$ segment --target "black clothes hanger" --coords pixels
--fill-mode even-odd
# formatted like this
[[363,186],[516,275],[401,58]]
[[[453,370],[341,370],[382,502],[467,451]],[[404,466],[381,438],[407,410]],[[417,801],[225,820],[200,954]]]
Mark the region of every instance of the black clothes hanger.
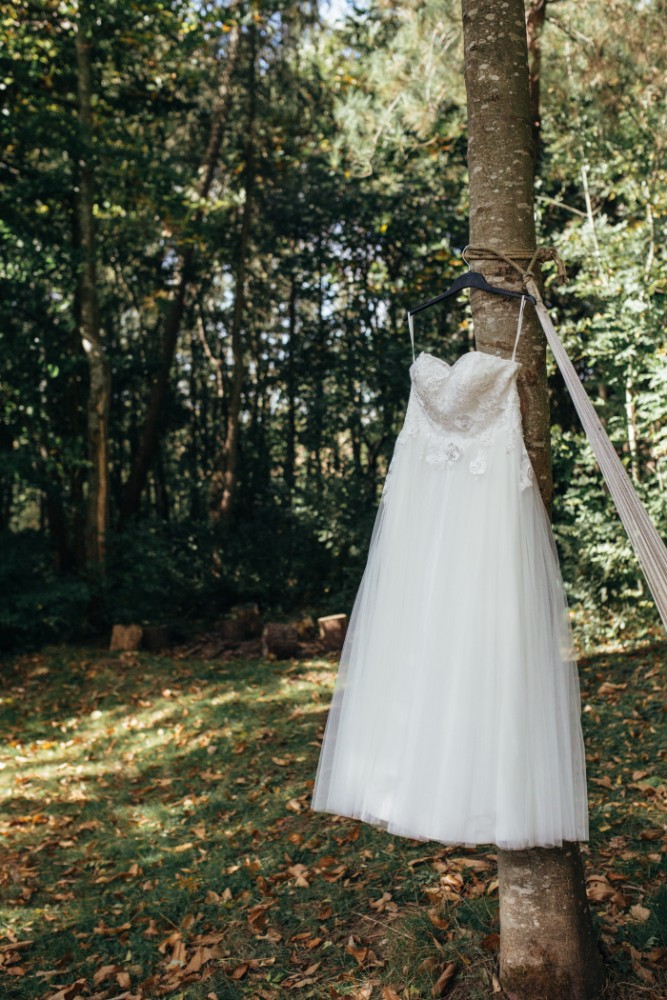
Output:
[[521,292],[510,290],[489,284],[480,272],[469,270],[456,279],[450,287],[444,292],[416,307],[408,310],[408,315],[412,316],[449,297],[457,294],[465,288],[475,288],[486,292],[511,298],[523,298],[535,305],[537,300],[526,292]]

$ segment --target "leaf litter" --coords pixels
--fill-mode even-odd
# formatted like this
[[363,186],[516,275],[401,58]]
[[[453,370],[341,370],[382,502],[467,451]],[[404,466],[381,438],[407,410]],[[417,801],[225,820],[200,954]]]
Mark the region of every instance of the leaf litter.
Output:
[[[333,657],[295,663],[262,661],[217,662],[58,648],[13,659],[0,688],[0,719],[6,736],[0,760],[2,796],[0,894],[4,926],[0,940],[0,988],[18,1000],[145,1000],[154,996],[206,1000],[306,998],[386,1000],[446,997],[461,1000],[502,994],[497,965],[499,940],[496,857],[491,846],[474,850],[397,838],[353,820],[310,811],[310,792],[337,664]],[[660,997],[665,993],[667,902],[665,879],[664,672],[666,642],[643,642],[617,650],[607,648],[580,660],[591,818],[591,843],[582,845],[590,904],[610,974],[609,998]]]

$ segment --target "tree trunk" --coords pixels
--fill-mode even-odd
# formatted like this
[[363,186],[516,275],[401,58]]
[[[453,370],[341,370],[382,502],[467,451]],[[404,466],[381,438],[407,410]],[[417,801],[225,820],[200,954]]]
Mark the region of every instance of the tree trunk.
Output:
[[[156,456],[160,437],[164,404],[167,394],[171,369],[184,315],[187,293],[195,273],[195,250],[191,245],[182,252],[179,279],[167,314],[162,344],[162,355],[159,368],[152,384],[143,427],[137,449],[133,457],[131,470],[123,494],[120,510],[120,521],[121,525],[138,512],[143,491],[149,470]],[[202,201],[208,198],[217,168],[229,104],[231,77],[235,66],[238,47],[238,26],[233,27],[227,52],[217,102],[213,112],[206,152],[199,172],[198,195]]]
[[[534,149],[528,69],[526,25],[523,0],[462,0],[468,116],[468,160],[470,195],[470,243],[495,247],[511,256],[513,250],[532,251],[535,246],[534,199],[533,191]],[[578,844],[566,844],[561,848],[498,852],[500,893],[500,971],[503,988],[521,1000],[586,1000],[598,994],[605,976],[592,931]],[[516,358],[522,363],[518,383],[525,439],[545,507],[550,513],[552,486],[545,353],[545,343],[534,312],[527,308]],[[472,307],[478,349],[510,357],[516,332],[517,304],[511,300],[473,292]],[[475,268],[483,271],[492,283],[520,288],[518,275],[508,264],[470,255]]]
[[535,147],[535,163],[539,161],[541,149],[540,87],[541,77],[541,38],[546,12],[548,0],[528,0],[526,22],[528,50],[530,101],[533,136]]
[[285,460],[285,481],[288,506],[292,506],[295,483],[296,427],[296,385],[295,358],[297,283],[296,276],[293,272],[290,281],[290,292],[288,310],[288,338],[286,364],[286,386],[288,410],[287,415],[287,434]]
[[11,427],[0,419],[0,532],[5,531],[9,528],[12,512],[14,492],[11,461],[14,444],[14,433]]
[[236,495],[239,428],[243,385],[245,381],[243,331],[245,308],[246,279],[256,180],[256,162],[255,143],[257,28],[253,20],[248,27],[249,53],[248,108],[248,120],[245,159],[245,199],[242,216],[235,281],[235,292],[231,331],[233,373],[228,404],[226,433],[211,484],[211,521],[223,524],[229,523],[233,510]]
[[78,280],[78,294],[80,310],[80,333],[88,364],[89,378],[87,413],[87,430],[89,466],[86,505],[85,552],[87,569],[104,573],[109,513],[108,434],[111,388],[111,374],[100,325],[97,292],[94,208],[94,175],[92,155],[93,130],[92,117],[91,25],[93,20],[86,4],[81,4],[75,39],[78,109],[80,129],[80,145],[76,210],[81,252]]

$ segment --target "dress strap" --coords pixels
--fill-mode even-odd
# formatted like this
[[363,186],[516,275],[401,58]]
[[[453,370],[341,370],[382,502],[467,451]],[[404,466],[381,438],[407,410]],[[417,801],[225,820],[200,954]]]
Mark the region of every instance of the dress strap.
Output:
[[412,348],[412,352],[413,362],[416,360],[415,355],[414,322],[414,318],[410,311],[408,311],[407,314],[409,330]]
[[517,347],[521,333],[522,319],[525,305],[526,297],[522,295],[519,313],[516,336],[512,355],[512,359],[514,362]]

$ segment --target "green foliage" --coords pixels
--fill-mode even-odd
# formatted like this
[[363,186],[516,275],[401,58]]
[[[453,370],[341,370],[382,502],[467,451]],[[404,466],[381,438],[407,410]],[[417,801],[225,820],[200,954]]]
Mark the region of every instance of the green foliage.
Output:
[[234,590],[229,580],[214,578],[211,571],[212,549],[211,531],[207,526],[189,522],[171,523],[152,517],[131,525],[122,532],[111,535],[106,578],[99,583],[104,599],[104,605],[108,624],[150,624],[186,622],[203,618],[207,609],[224,608],[234,599]]
[[[665,14],[661,4],[649,3],[629,14],[627,5],[616,1],[572,9],[565,35],[560,14],[547,19],[544,42],[551,55],[543,65],[546,94],[538,200],[544,239],[556,245],[568,265],[569,280],[564,292],[551,289],[555,319],[570,354],[610,436],[661,534],[667,535],[667,448],[667,342],[663,320],[667,287],[665,166],[656,137],[665,131]],[[596,623],[592,630],[621,634],[631,623],[653,624],[657,619],[649,593],[576,419],[558,387],[555,402],[554,462],[556,485],[554,520],[572,604]]]
[[35,647],[47,641],[64,638],[80,638],[90,634],[86,622],[89,593],[87,585],[75,576],[60,574],[55,569],[47,538],[35,531],[12,532],[6,530],[0,534],[0,592],[3,596],[0,605],[0,652],[16,647]]
[[[344,21],[328,26],[313,5],[171,1],[140,4],[106,3],[92,38],[93,149],[83,151],[77,111],[74,41],[79,8],[65,4],[3,4],[2,104],[4,145],[0,166],[3,253],[0,274],[0,530],[11,533],[4,572],[15,582],[5,610],[7,643],[80,630],[87,575],[83,550],[88,472],[87,363],[80,335],[80,242],[75,211],[80,154],[86,151],[94,167],[100,318],[112,371],[109,466],[111,528],[107,577],[92,588],[104,621],[217,613],[225,603],[245,597],[286,613],[301,603],[323,611],[349,611],[363,568],[381,486],[408,401],[410,350],[404,310],[438,291],[457,274],[468,235],[465,115],[459,6],[447,0],[351,6]],[[595,0],[586,5],[548,5],[542,44],[542,130],[537,181],[540,241],[556,245],[570,269],[566,289],[548,288],[555,321],[606,426],[660,531],[667,532],[667,347],[665,331],[667,187],[661,137],[667,132],[664,5]],[[554,520],[570,601],[585,638],[655,623],[653,607],[559,377],[551,371],[555,490]],[[211,515],[212,482],[221,471],[235,371],[231,340],[248,169],[249,25],[257,36],[254,150],[256,177],[241,329],[243,376],[234,512],[224,529]],[[121,505],[142,430],[182,267],[192,250],[192,270],[160,426],[161,441],[136,520],[118,531]],[[467,307],[460,302],[418,318],[418,346],[453,359],[470,343]],[[209,197],[197,194],[223,88],[230,92]],[[12,560],[24,543],[50,595],[48,600]]]

